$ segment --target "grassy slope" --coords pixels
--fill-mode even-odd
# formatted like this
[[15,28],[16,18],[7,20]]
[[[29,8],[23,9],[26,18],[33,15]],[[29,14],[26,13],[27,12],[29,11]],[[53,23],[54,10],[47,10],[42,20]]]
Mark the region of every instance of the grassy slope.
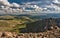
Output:
[[0,31],[8,31],[15,32],[19,32],[18,29],[21,28],[25,28],[26,27],[26,23],[33,22],[34,20],[24,16],[23,17],[19,17],[18,15],[18,17],[14,16],[0,16]]

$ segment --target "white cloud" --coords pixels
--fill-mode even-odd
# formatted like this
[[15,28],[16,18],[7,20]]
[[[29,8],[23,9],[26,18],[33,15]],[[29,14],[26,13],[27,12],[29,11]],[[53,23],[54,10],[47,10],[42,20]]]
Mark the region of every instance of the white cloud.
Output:
[[43,2],[40,1],[35,1],[31,2],[23,3],[24,4],[38,4]]
[[16,10],[19,10],[17,9],[13,9],[9,7],[20,7],[20,5],[16,3],[9,3],[8,0],[0,0],[0,8],[1,6],[0,10],[0,14],[3,13],[3,14],[7,13],[11,13],[12,12],[13,14],[14,11],[11,10],[15,10],[16,13]]
[[53,0],[54,3],[60,4],[60,1],[58,0]]
[[6,0],[0,0],[0,4],[1,4],[5,5],[10,6],[10,3]]
[[[28,5],[29,4],[37,4],[35,5],[42,4],[38,6],[40,6],[40,7],[44,9],[48,11],[49,10],[56,11],[60,11],[60,7],[56,5],[52,4],[52,2],[60,3],[60,2],[57,1],[59,0],[51,0],[53,1],[46,0],[44,4],[44,1],[36,1],[24,3]],[[49,3],[49,4],[48,5],[48,3]],[[43,6],[44,7],[42,7],[42,6]]]
[[13,7],[20,7],[20,5],[16,3],[12,3]]
[[0,4],[4,5],[11,6],[19,7],[19,4],[15,3],[9,3],[8,0],[0,0]]
[[[58,11],[60,11],[60,7],[56,5],[52,4],[51,5],[47,5],[43,6],[47,9],[46,10]],[[49,9],[48,10],[48,8],[49,8]]]

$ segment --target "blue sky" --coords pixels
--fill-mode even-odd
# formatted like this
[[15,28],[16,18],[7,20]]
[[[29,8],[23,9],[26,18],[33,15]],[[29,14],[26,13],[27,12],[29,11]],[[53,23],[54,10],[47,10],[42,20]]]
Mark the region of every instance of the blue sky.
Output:
[[23,3],[28,2],[37,1],[41,1],[39,0],[8,0],[11,4],[12,2],[19,3]]
[[[50,3],[45,3],[49,1],[51,3],[52,0],[8,0],[11,4],[12,3],[14,2],[20,4],[28,2],[34,2],[36,3],[37,1],[43,2],[39,4],[48,4]],[[35,2],[35,1],[36,1],[36,2]]]

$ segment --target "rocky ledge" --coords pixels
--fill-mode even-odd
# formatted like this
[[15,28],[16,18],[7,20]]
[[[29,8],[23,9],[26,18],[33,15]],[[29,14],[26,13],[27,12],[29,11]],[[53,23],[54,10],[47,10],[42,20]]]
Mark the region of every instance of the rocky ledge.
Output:
[[48,30],[48,31],[37,33],[21,33],[9,32],[0,32],[0,38],[60,38],[60,28],[58,29]]

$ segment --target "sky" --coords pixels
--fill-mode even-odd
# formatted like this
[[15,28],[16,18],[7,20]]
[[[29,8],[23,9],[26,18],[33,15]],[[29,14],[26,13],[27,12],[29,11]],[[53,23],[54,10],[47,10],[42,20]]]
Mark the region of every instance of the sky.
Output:
[[42,7],[44,12],[44,10],[49,11],[55,11],[53,10],[58,11],[60,11],[60,0],[0,0],[0,6],[1,4],[5,6],[5,5],[10,6],[16,7],[20,7],[21,4],[34,4],[38,6],[42,9]]
[[30,2],[37,1],[41,1],[39,0],[8,0],[10,3],[15,2],[19,4],[20,2],[20,4],[23,3]]
[[[36,5],[44,7],[44,6],[53,4],[54,3],[58,4],[59,2],[60,4],[59,0],[0,0],[0,3],[4,3],[3,2],[6,4],[12,4],[10,3],[14,4],[12,3],[19,4],[36,4]],[[53,3],[52,4],[52,2],[53,2]]]
[[60,12],[60,6],[59,8],[60,2],[59,3],[60,0],[8,0],[8,2],[13,3],[14,2],[20,4],[35,4],[43,8],[49,8],[47,9],[53,8],[51,9],[59,10]]

